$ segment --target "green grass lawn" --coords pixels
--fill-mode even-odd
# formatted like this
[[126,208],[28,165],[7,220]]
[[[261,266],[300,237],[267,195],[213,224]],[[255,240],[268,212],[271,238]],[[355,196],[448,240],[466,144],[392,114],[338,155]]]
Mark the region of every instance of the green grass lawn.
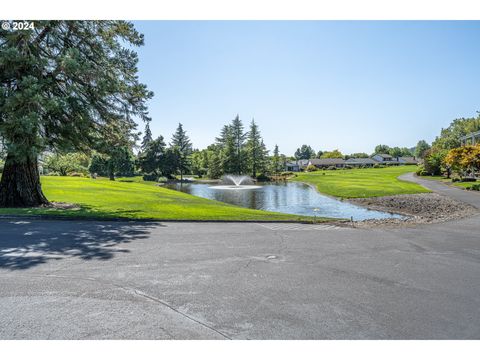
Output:
[[305,173],[301,173],[296,177],[291,180],[309,183],[316,186],[319,192],[329,195],[342,198],[357,198],[420,193],[430,192],[429,190],[417,184],[398,180],[397,177],[403,174],[416,171],[417,166],[395,166],[395,167],[340,170],[320,170],[315,172]]
[[[284,214],[243,208],[194,196],[180,192],[160,187],[151,182],[145,182],[140,178],[124,178],[113,181],[106,179],[96,179],[69,177],[43,176],[41,180],[44,193],[50,201],[78,204],[81,208],[68,210],[41,208],[19,209],[0,209],[0,215],[50,215],[105,218],[153,219],[162,220],[229,220],[250,221],[275,220],[312,221],[312,217]],[[317,222],[328,220],[316,218]]]
[[466,188],[478,183],[478,181],[476,182],[452,182],[451,179],[448,179],[442,176],[420,176],[423,178],[431,180],[436,180],[446,184],[447,185],[451,185],[462,188]]

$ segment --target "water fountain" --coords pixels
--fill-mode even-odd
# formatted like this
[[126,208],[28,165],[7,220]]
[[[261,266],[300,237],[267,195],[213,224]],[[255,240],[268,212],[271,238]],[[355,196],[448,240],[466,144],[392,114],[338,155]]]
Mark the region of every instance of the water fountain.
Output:
[[223,190],[238,190],[257,189],[262,186],[255,185],[253,180],[250,176],[244,175],[226,175],[222,177],[221,185],[217,185],[211,186],[211,188]]

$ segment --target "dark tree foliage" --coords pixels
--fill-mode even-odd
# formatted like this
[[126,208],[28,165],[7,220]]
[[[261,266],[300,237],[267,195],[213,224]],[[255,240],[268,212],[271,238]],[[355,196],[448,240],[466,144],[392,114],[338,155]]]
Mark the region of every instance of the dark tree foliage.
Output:
[[177,156],[177,158],[175,162],[177,166],[177,170],[180,174],[181,181],[183,181],[183,174],[189,171],[191,163],[190,158],[192,151],[192,144],[183,127],[180,122],[174,134],[173,133],[172,139],[171,146]]
[[145,131],[141,144],[141,150],[144,151],[149,143],[152,141],[153,141],[152,133],[150,129],[149,122],[147,122],[145,127]]
[[377,145],[375,148],[374,153],[377,154],[389,154],[390,148],[388,145]]
[[[235,118],[230,124],[223,127],[220,134],[216,139],[215,145],[221,152],[214,157],[215,174],[221,173],[234,174],[243,174],[247,169],[247,164],[246,139],[249,134],[244,132],[243,124],[238,115]],[[219,164],[221,164],[220,169]]]
[[312,147],[308,145],[302,145],[301,147],[297,149],[294,155],[297,160],[306,159],[310,159],[315,157],[317,155],[316,154]]
[[159,136],[158,138],[150,142],[142,153],[139,154],[137,161],[138,166],[145,175],[145,179],[157,181],[160,176],[164,176],[170,178],[172,174],[174,174],[177,168],[177,163],[178,155],[174,149],[167,149],[163,136]]
[[105,155],[96,153],[92,156],[88,170],[91,174],[96,174],[102,176],[108,176],[108,157]]
[[115,176],[133,176],[135,172],[135,157],[131,149],[127,145],[110,150],[109,155],[103,154],[95,154],[93,155],[88,169],[91,174],[96,174],[102,176],[108,176],[111,181],[115,180]]
[[88,152],[93,149],[103,152],[118,146],[127,145],[135,135],[135,117],[147,120],[146,100],[153,95],[137,78],[137,54],[128,47],[143,45],[143,36],[136,31],[131,23],[123,21],[37,21],[35,30],[0,30],[0,137],[4,139],[7,155],[0,187],[0,207],[35,206],[48,203],[41,189],[37,164],[38,155],[47,149],[62,151],[79,151]]
[[233,140],[233,144],[234,150],[232,158],[232,167],[233,173],[237,174],[241,174],[245,172],[246,168],[246,156],[245,141],[249,133],[244,133],[243,124],[238,115],[237,115],[230,125],[231,131],[231,135]]
[[253,119],[252,120],[249,130],[247,139],[246,148],[246,154],[248,171],[250,175],[254,178],[256,178],[258,173],[261,173],[265,171],[266,160],[266,151],[264,143],[257,125]]
[[424,140],[419,140],[417,144],[415,150],[415,156],[419,158],[424,158],[428,149],[430,149],[430,145]]
[[279,148],[277,144],[276,144],[274,148],[273,155],[271,159],[271,171],[276,175],[282,170],[283,166],[281,157],[279,152]]

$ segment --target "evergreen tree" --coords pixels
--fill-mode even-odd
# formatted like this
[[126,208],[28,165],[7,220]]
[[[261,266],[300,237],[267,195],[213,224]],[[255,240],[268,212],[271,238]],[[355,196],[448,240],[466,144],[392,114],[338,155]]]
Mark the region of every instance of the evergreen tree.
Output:
[[116,148],[111,151],[107,161],[108,174],[111,181],[115,180],[115,176],[133,176],[135,169],[135,157],[131,148],[127,146],[122,146],[117,148]]
[[281,165],[282,167],[279,151],[278,145],[276,144],[274,148],[274,150],[272,158],[272,171],[276,176],[281,170]]
[[157,181],[160,176],[164,176],[169,177],[175,170],[176,166],[175,161],[175,157],[172,152],[172,150],[167,150],[166,145],[162,136],[160,136],[148,144],[144,152],[140,153],[137,161],[140,169],[144,174],[144,179]]
[[287,155],[281,154],[280,153],[281,167],[281,171],[285,171],[287,168],[287,160],[288,160],[286,156]]
[[246,145],[247,158],[247,162],[248,170],[252,177],[255,178],[260,169],[261,171],[262,162],[264,162],[264,150],[262,147],[263,142],[261,136],[258,126],[252,118],[252,122],[251,122]]
[[260,150],[258,160],[257,170],[258,174],[263,175],[265,175],[268,171],[268,160],[269,152],[266,147],[262,138],[260,145]]
[[228,141],[228,140],[231,136],[231,127],[228,125],[224,125],[219,136],[220,137],[216,137],[216,144],[214,144],[220,147],[220,148],[224,148],[226,145]]
[[190,166],[190,156],[192,152],[192,145],[189,138],[186,134],[181,123],[179,123],[176,131],[172,137],[171,147],[176,150],[177,158],[176,165],[177,163],[178,169],[176,169],[180,172],[181,180],[183,182],[183,174],[189,170]]
[[207,174],[209,178],[213,179],[217,179],[221,177],[224,173],[224,161],[222,157],[222,153],[217,151],[212,151],[209,157],[208,162],[208,169]]
[[133,116],[147,121],[146,100],[154,96],[143,84],[139,83],[137,73],[137,54],[129,47],[143,45],[143,35],[139,34],[131,23],[124,21],[36,21],[35,29],[23,30],[0,30],[0,135],[5,141],[7,155],[0,186],[0,207],[13,207],[36,206],[49,203],[41,189],[38,167],[38,155],[47,149],[61,151],[88,151],[92,149],[104,151],[124,143],[133,138],[136,125]]
[[144,136],[142,140],[141,146],[141,150],[144,151],[149,143],[152,141],[153,141],[152,133],[149,126],[149,122],[147,122],[145,128],[145,132]]
[[[233,152],[229,154],[231,158],[232,162],[232,172],[236,174],[241,174],[245,171],[246,163],[245,140],[248,134],[243,132],[243,124],[238,115],[237,115],[230,125],[231,138],[228,142],[233,141]],[[232,150],[230,147],[228,150],[229,152]],[[229,148],[232,144],[228,144]]]

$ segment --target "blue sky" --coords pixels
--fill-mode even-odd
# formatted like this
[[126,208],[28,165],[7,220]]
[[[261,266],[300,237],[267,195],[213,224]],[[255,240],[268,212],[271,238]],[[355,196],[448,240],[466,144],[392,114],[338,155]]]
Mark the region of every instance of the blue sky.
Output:
[[203,148],[212,143],[223,125],[239,114],[246,125],[255,117],[269,150],[278,144],[281,152],[291,156],[300,144],[309,144],[316,150],[340,149],[343,153],[372,152],[375,145],[383,143],[393,146],[414,146],[419,139],[430,141],[455,118],[474,116],[479,109],[480,63],[480,22],[344,21],[135,21],[136,28],[145,35],[145,46],[138,49],[140,78],[156,95],[149,103],[153,136],[163,135],[168,141],[179,122],[183,124],[196,148]]

